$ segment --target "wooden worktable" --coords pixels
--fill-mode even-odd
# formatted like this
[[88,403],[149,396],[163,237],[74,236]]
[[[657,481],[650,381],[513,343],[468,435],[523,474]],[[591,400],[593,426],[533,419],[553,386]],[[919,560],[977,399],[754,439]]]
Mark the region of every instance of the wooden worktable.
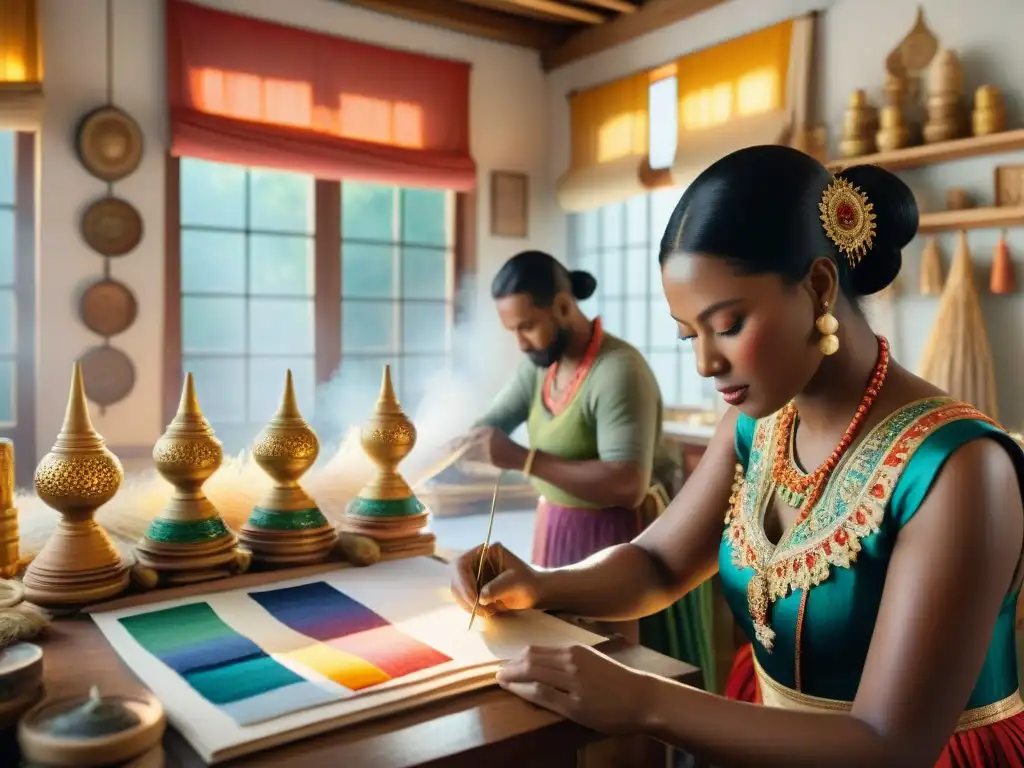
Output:
[[[533,706],[495,687],[470,693],[373,722],[336,731],[226,763],[232,766],[277,766],[293,764],[386,768],[417,766],[457,767],[486,765],[490,768],[528,765],[532,768],[576,767],[578,749],[599,739],[599,735]],[[90,685],[99,684],[105,693],[135,693],[145,689],[112,648],[89,617],[54,621],[45,637],[38,641],[44,651],[44,678],[49,696],[81,695]],[[628,647],[614,639],[598,647],[630,667],[701,686],[701,672],[697,669],[641,647]],[[189,768],[205,765],[187,743],[170,727],[164,740],[167,768]],[[0,765],[19,765],[10,736],[0,747]]]

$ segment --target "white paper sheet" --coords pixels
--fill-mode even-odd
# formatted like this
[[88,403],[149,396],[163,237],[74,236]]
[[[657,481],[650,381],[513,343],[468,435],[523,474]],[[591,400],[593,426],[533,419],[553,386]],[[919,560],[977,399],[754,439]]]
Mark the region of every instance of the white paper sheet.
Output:
[[[403,704],[435,699],[491,684],[499,662],[515,656],[531,645],[595,645],[604,638],[533,610],[489,620],[478,617],[472,630],[467,630],[468,614],[456,604],[449,591],[450,567],[431,558],[414,558],[384,562],[365,568],[344,568],[309,577],[281,581],[261,586],[167,601],[92,615],[93,619],[120,656],[163,703],[170,721],[207,762],[211,763],[401,709]],[[290,644],[294,639],[272,627],[281,626],[247,594],[324,581],[387,619],[398,629],[447,655],[452,661],[353,694],[335,685],[344,698],[242,727],[233,718],[198,694],[185,680],[139,645],[118,619],[204,601],[231,627],[261,644]],[[314,681],[328,692],[335,683],[322,679]],[[313,678],[302,668],[301,674],[309,680]]]

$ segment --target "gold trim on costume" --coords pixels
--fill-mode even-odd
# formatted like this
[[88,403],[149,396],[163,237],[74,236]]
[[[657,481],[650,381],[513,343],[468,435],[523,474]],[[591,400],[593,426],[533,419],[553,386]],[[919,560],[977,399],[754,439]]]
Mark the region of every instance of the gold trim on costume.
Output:
[[[759,420],[755,428],[747,468],[742,482],[734,493],[725,535],[730,544],[735,567],[754,570],[747,587],[748,605],[757,641],[771,653],[775,634],[769,615],[773,603],[801,590],[807,591],[827,580],[833,568],[851,568],[861,549],[861,540],[877,532],[884,520],[886,509],[904,468],[925,438],[940,426],[963,418],[993,422],[972,407],[948,397],[919,399],[895,411],[876,426],[841,459],[817,504],[806,519],[793,523],[775,545],[764,532],[764,515],[775,489],[768,467],[776,449],[777,415]],[[849,472],[868,476],[868,481],[850,479]]]
[[[791,689],[777,682],[766,673],[758,662],[755,653],[753,661],[762,702],[766,706],[789,710],[840,713],[851,712],[853,702],[843,701],[813,696]],[[961,732],[993,724],[1024,712],[1024,703],[1019,690],[999,701],[986,705],[965,710],[958,719],[955,732]]]

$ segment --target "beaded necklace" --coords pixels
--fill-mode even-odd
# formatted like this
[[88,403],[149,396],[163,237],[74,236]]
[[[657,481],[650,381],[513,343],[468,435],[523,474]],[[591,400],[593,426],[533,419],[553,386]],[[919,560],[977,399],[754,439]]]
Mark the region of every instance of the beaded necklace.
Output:
[[582,360],[577,368],[569,385],[555,395],[554,390],[555,380],[560,362],[554,363],[548,367],[542,387],[542,395],[544,403],[551,414],[556,415],[562,411],[572,399],[582,384],[596,358],[603,340],[603,329],[600,317],[596,317],[592,325],[591,337]]
[[791,455],[797,408],[792,402],[785,406],[779,417],[771,475],[780,498],[787,504],[800,510],[798,522],[804,521],[820,498],[832,473],[856,438],[863,425],[864,421],[885,381],[890,358],[888,341],[884,337],[878,336],[879,355],[862,400],[851,422],[839,443],[828,458],[813,472],[804,475],[796,466]]

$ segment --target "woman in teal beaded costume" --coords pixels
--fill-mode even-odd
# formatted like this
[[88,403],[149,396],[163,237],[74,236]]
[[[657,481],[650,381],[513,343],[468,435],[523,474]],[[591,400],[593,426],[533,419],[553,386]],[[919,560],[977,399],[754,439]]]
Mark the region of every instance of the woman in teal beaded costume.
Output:
[[[683,342],[692,344],[700,374],[712,378],[730,406],[697,469],[662,517],[631,543],[609,548],[573,567],[539,570],[496,553],[478,598],[485,614],[528,608],[556,609],[604,620],[648,616],[719,572],[727,603],[752,642],[751,666],[765,707],[719,697],[625,668],[589,648],[532,648],[498,672],[502,687],[602,732],[644,734],[678,746],[719,766],[1024,767],[1024,711],[1017,680],[1014,622],[1024,550],[1023,453],[1013,439],[989,418],[916,377],[891,358],[887,342],[873,333],[857,301],[891,284],[901,267],[901,251],[917,233],[918,213],[911,191],[896,177],[875,166],[851,167],[834,176],[811,157],[783,146],[747,148],[718,160],[689,186],[668,223],[660,255],[665,293]],[[477,597],[472,552],[456,563],[452,592],[468,607]]]

